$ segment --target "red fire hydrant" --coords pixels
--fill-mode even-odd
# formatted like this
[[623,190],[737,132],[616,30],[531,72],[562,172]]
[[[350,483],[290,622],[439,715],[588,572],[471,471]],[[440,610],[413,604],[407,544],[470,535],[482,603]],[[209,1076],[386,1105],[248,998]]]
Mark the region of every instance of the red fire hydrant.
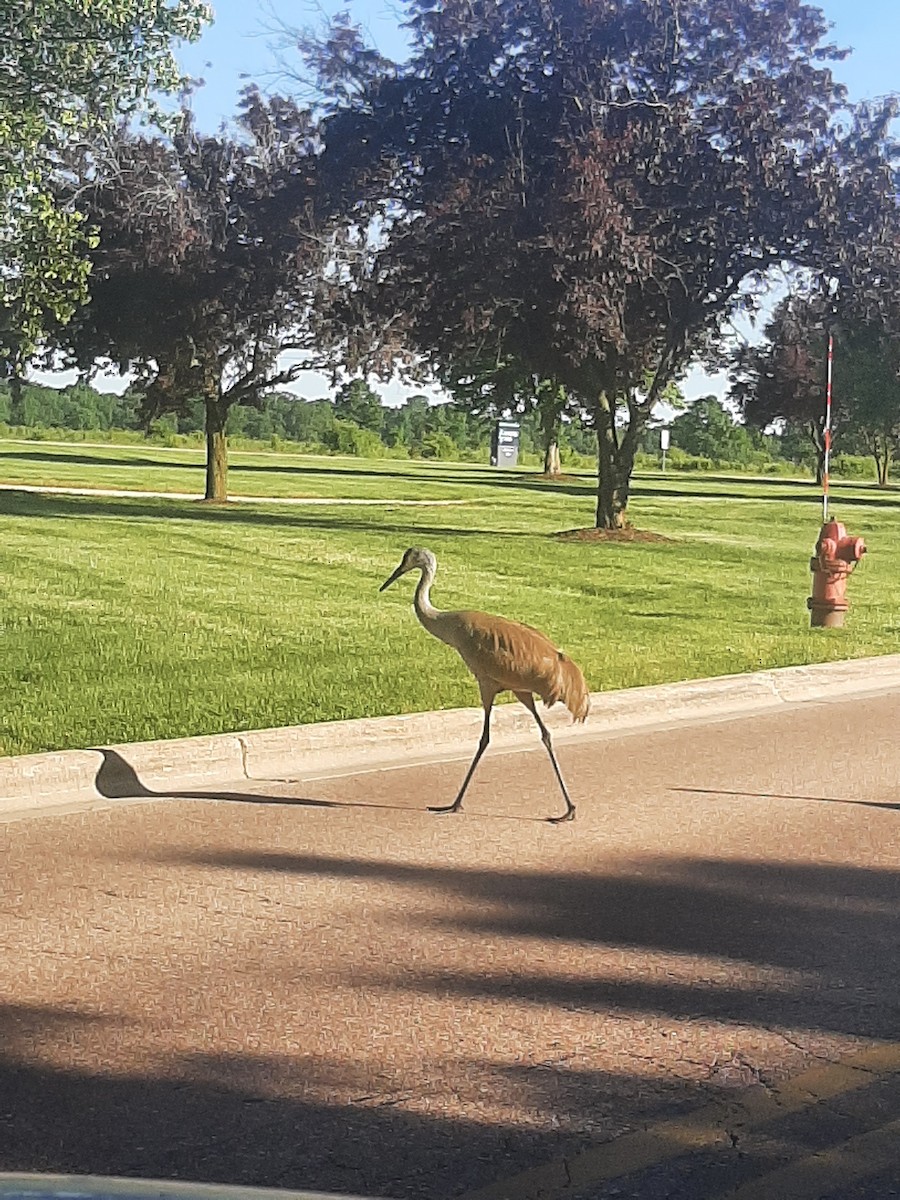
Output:
[[823,525],[809,566],[813,574],[812,595],[806,602],[811,614],[811,627],[842,628],[849,604],[845,597],[847,579],[866,551],[864,539],[847,536],[844,525],[831,519]]

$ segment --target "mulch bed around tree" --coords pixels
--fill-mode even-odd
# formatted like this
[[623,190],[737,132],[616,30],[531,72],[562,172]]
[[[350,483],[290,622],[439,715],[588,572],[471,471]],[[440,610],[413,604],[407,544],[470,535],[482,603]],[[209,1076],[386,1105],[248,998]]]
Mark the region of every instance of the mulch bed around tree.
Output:
[[586,528],[574,529],[558,532],[552,536],[564,541],[629,543],[636,542],[665,543],[671,543],[675,540],[650,531],[642,530],[629,526],[622,529],[614,530],[598,528]]

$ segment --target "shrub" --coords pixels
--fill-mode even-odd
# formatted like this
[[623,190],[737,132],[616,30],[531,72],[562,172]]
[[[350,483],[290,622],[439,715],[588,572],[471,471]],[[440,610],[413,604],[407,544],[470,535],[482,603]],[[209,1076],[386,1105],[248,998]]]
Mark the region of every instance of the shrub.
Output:
[[445,433],[438,431],[426,435],[422,440],[420,452],[422,458],[452,461],[458,457],[459,452],[455,442]]
[[335,420],[332,429],[323,433],[323,441],[328,449],[334,452],[360,457],[379,458],[385,455],[385,447],[377,433],[359,426],[351,421]]
[[868,456],[845,454],[839,454],[834,457],[831,464],[830,471],[832,475],[841,478],[857,480],[873,480],[876,476],[874,460]]

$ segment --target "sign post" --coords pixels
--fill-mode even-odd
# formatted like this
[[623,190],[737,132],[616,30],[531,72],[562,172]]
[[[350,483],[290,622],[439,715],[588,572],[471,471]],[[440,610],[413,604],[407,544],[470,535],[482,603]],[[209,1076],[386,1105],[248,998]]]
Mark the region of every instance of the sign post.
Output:
[[520,437],[520,428],[517,422],[509,420],[498,420],[494,426],[491,439],[490,461],[492,466],[504,468],[516,467],[518,460]]

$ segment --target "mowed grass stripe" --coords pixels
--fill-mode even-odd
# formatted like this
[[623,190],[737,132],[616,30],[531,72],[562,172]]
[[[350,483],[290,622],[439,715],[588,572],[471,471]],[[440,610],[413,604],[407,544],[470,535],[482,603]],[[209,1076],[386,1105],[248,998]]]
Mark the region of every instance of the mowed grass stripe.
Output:
[[[257,504],[218,508],[180,501],[0,493],[0,570],[5,582],[0,624],[0,752],[8,754],[477,704],[476,687],[457,655],[423,633],[411,612],[411,583],[379,596],[377,589],[408,545],[428,545],[440,560],[434,599],[441,607],[474,607],[522,620],[543,629],[580,663],[593,690],[610,689],[897,651],[899,626],[894,582],[900,572],[899,498],[873,489],[835,488],[834,509],[872,550],[850,580],[851,613],[844,631],[810,631],[808,622],[809,556],[820,525],[814,490],[797,481],[702,480],[690,500],[682,494],[695,480],[639,477],[630,516],[637,526],[665,535],[667,542],[611,544],[559,540],[555,533],[592,523],[594,500],[590,478],[547,485],[530,474],[444,464],[432,470],[438,483],[455,474],[473,481],[454,485],[470,503],[447,507],[294,507]],[[384,496],[417,498],[408,475],[432,468],[353,463],[362,491],[375,479]],[[328,487],[352,496],[355,483],[341,461]]]
[[[461,499],[379,499],[352,497],[284,497],[280,496],[254,497],[231,495],[227,499],[233,503],[266,503],[279,505],[314,506],[342,505],[368,507],[372,506],[393,507],[447,507],[463,505],[472,501]],[[49,485],[0,483],[0,491],[17,491],[36,495],[49,494],[84,496],[91,498],[138,499],[151,498],[171,500],[195,501],[204,499],[201,493],[159,492],[109,488],[89,488],[70,485]]]
[[[365,460],[347,456],[326,456],[230,451],[229,490],[236,494],[259,497],[404,499],[456,499],[475,494],[489,494],[507,478],[478,465],[402,459]],[[203,494],[205,463],[203,449],[168,449],[150,445],[140,446],[34,443],[0,440],[0,482],[10,484],[121,489],[149,492]],[[586,475],[581,486],[590,489],[590,476]]]

